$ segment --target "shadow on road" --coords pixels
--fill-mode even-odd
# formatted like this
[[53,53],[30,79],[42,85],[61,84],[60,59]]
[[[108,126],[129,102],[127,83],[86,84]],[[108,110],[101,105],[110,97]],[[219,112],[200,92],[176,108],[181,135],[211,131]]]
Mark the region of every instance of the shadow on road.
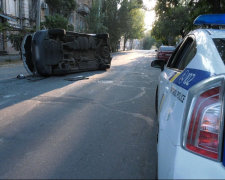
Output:
[[[80,73],[59,77],[53,77],[35,82],[29,82],[26,80],[21,80],[9,82],[5,82],[4,92],[7,92],[7,88],[12,89],[8,92],[15,90],[21,96],[1,106],[0,112],[9,109],[13,106],[18,106],[28,100],[39,101],[38,106],[22,116],[14,117],[9,117],[12,122],[0,128],[0,178],[80,178],[88,179],[92,178],[117,179],[154,179],[156,170],[156,127],[154,107],[154,91],[158,79],[157,74],[158,71],[150,68],[150,58],[148,56],[139,58],[121,66],[114,66],[106,72],[100,71]],[[82,76],[91,78],[87,80],[75,82],[65,81],[65,77]],[[0,123],[5,120],[0,118]]]

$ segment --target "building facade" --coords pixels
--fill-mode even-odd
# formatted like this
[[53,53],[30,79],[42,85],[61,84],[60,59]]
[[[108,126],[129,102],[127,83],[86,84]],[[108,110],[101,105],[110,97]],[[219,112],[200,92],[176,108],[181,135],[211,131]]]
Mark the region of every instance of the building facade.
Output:
[[[7,23],[12,29],[12,31],[8,32],[0,32],[0,54],[12,54],[19,53],[12,46],[11,42],[9,41],[8,40],[7,36],[9,36],[11,32],[12,33],[16,33],[24,29],[32,29],[34,26],[36,21],[36,17],[37,1],[35,0],[0,0],[0,23]],[[41,0],[41,16],[42,21],[43,21],[48,9],[47,5],[44,0]]]
[[91,8],[93,4],[93,0],[76,0],[77,5],[77,9],[72,13],[69,19],[69,23],[73,25],[74,27],[74,31],[77,32],[84,32],[87,27],[87,25],[85,21],[85,17],[90,13],[90,8]]
[[[35,25],[36,21],[37,13],[37,0],[0,0],[0,23],[6,23],[10,25],[13,29],[13,31],[7,32],[0,32],[0,55],[3,54],[11,54],[18,53],[12,46],[12,44],[7,40],[7,36],[11,33],[15,33],[21,30],[26,29],[33,29]],[[94,0],[75,0],[77,4],[77,9],[73,12],[72,12],[70,17],[69,18],[69,23],[74,26],[74,31],[77,32],[84,32],[84,31],[87,27],[86,20],[85,22],[85,18],[90,12],[90,8],[92,7],[93,3]],[[49,16],[49,10],[48,6],[45,1],[46,0],[41,0],[41,22],[45,21],[45,16]]]

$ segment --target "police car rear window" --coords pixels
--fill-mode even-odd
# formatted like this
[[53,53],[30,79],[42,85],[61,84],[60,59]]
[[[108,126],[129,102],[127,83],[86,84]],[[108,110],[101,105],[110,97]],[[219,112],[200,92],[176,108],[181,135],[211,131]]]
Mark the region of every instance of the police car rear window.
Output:
[[221,57],[224,63],[225,61],[225,39],[217,38],[212,40],[214,41],[214,42],[216,46]]

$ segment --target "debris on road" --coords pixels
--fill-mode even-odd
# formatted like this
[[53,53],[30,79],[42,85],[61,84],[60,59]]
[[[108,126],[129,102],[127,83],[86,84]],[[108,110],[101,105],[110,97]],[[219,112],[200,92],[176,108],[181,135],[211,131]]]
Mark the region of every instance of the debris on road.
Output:
[[23,74],[19,74],[17,77],[17,79],[25,79],[26,78]]
[[26,79],[30,81],[34,82],[46,79],[46,77],[38,76],[27,76]]
[[71,81],[75,81],[86,80],[90,78],[83,76],[78,76],[74,77],[67,78],[64,80]]

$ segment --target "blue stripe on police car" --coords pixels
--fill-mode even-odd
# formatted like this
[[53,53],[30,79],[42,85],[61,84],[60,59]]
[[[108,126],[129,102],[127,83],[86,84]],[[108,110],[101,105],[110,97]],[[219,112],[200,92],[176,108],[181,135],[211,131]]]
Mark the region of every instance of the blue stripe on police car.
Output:
[[175,84],[185,89],[185,90],[189,90],[190,88],[198,83],[203,80],[209,78],[211,74],[210,73],[210,72],[194,69],[186,68],[188,69],[186,69],[175,79],[174,84]]

